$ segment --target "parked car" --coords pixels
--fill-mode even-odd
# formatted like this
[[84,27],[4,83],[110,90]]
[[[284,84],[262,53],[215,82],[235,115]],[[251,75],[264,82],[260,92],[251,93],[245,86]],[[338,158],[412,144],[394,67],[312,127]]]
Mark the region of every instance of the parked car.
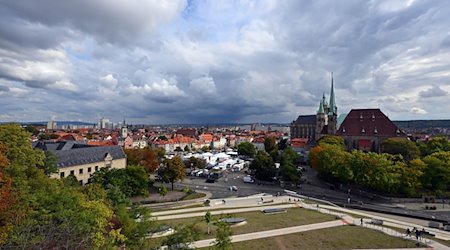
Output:
[[238,188],[235,186],[230,186],[229,189],[231,191],[238,191]]
[[244,177],[243,178],[243,182],[246,183],[254,183],[254,179],[250,176],[246,176]]

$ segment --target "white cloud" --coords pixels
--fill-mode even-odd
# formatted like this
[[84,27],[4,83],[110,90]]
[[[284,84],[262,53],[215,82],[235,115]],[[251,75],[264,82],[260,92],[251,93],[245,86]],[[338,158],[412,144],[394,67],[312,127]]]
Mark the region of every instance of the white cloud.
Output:
[[425,110],[421,108],[415,107],[414,107],[409,111],[412,113],[422,115],[428,114],[429,113]]
[[99,79],[105,86],[115,88],[117,86],[118,82],[118,81],[112,74],[108,74],[104,76],[99,78]]

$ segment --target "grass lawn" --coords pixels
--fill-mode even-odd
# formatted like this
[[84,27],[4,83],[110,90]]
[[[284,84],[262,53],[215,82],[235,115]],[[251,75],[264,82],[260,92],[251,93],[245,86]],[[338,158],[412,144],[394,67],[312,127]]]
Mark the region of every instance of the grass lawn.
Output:
[[235,243],[233,245],[233,250],[239,250],[256,249],[260,250],[285,249],[349,249],[372,248],[411,248],[416,247],[414,242],[390,236],[374,230],[353,226],[341,226],[339,227],[331,228],[305,232],[275,237]]
[[[317,223],[334,220],[334,216],[323,214],[313,211],[300,208],[290,208],[286,213],[272,214],[264,214],[260,211],[231,214],[213,216],[213,220],[228,217],[234,217],[245,218],[248,223],[242,226],[232,227],[233,234],[239,234],[255,232],[280,228]],[[206,222],[204,221],[204,217],[195,217],[193,218],[188,218],[162,221],[158,221],[159,223],[174,226],[193,224],[195,224],[195,228],[200,232],[200,239],[215,238],[215,226],[211,224],[211,235],[206,234],[207,228]]]
[[[286,213],[272,214],[264,214],[260,211],[213,216],[213,220],[228,217],[235,217],[244,218],[248,221],[244,226],[232,227],[233,234],[239,234],[255,232],[280,228],[317,223],[334,220],[336,218],[330,215],[324,214],[309,210],[300,208],[290,208]],[[173,227],[184,225],[189,225],[196,224],[192,227],[199,233],[199,240],[203,239],[214,238],[215,236],[215,227],[212,222],[210,226],[211,234],[207,235],[207,225],[203,217],[192,217],[194,218],[189,218],[161,221],[157,221],[158,224],[165,225],[169,225]],[[164,239],[162,236],[161,238],[149,239],[151,248],[159,246]]]

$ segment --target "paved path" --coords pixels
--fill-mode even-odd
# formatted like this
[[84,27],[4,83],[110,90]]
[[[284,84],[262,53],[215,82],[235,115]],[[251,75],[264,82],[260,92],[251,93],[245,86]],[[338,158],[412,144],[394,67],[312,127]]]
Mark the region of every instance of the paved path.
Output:
[[[258,211],[263,209],[278,208],[291,208],[298,207],[298,205],[294,204],[287,204],[283,205],[268,206],[260,207],[252,207],[233,209],[220,210],[216,210],[210,211],[211,215],[229,214],[232,213],[241,213],[245,212]],[[199,212],[180,214],[175,214],[156,216],[152,217],[153,219],[158,220],[180,219],[180,218],[201,217],[205,215],[205,214],[204,210],[203,212]]]
[[[254,207],[267,208],[268,206],[272,206],[276,204],[284,204],[289,203],[289,196],[280,196],[278,197],[258,195],[247,198],[236,198],[218,199],[210,200],[210,206],[199,207],[182,209],[169,210],[152,212],[153,217],[172,214],[179,214],[191,212],[195,212],[213,210],[226,209],[233,208]],[[265,198],[266,203],[260,201],[262,196],[264,201]],[[292,204],[294,199],[291,199]],[[225,203],[223,202],[225,199]]]
[[437,229],[426,227],[412,223],[410,223],[389,218],[381,216],[378,216],[354,210],[342,208],[333,207],[333,206],[324,205],[320,205],[321,208],[325,208],[331,210],[340,211],[344,213],[351,213],[365,217],[384,220],[383,221],[386,223],[391,223],[390,226],[399,227],[397,228],[405,229],[405,231],[408,226],[411,230],[414,227],[419,228],[423,228],[427,231],[432,233],[436,235],[436,238],[444,240],[450,240],[450,232],[448,232]]
[[169,202],[143,204],[139,206],[150,208],[174,208],[192,205],[196,204],[200,204],[211,197],[212,196],[211,192],[207,191],[200,190],[196,190],[196,192],[205,194],[205,196],[200,198],[188,200]]
[[[320,223],[298,226],[291,227],[278,229],[263,231],[251,233],[236,235],[231,236],[231,240],[233,243],[236,242],[252,240],[271,237],[279,236],[289,234],[302,232],[307,231],[321,229],[346,225],[346,223],[341,220],[336,220],[334,221],[324,222]],[[193,247],[200,248],[204,247],[208,247],[214,244],[215,239],[209,239],[197,241],[193,243]]]

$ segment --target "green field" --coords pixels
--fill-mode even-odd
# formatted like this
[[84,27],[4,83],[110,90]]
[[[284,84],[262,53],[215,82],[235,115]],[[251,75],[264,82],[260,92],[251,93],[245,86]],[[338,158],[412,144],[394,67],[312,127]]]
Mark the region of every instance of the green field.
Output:
[[415,248],[415,242],[395,237],[389,236],[380,232],[359,227],[353,226],[339,226],[341,227],[330,228],[287,235],[235,243],[233,245],[233,250],[242,250],[253,249],[264,250],[281,249],[279,250],[288,249],[351,249],[374,248]]
[[[323,214],[313,211],[300,208],[291,208],[293,209],[288,209],[286,213],[272,214],[264,214],[259,211],[213,216],[213,220],[228,217],[235,217],[244,218],[248,221],[246,225],[234,227],[232,228],[233,234],[239,234],[255,232],[281,228],[302,225],[310,224],[334,220],[334,216]],[[174,220],[158,221],[161,224],[167,224],[173,226],[177,226],[183,224],[195,224],[195,228],[200,231],[200,239],[213,238],[215,237],[215,226],[211,225],[211,235],[206,235],[207,227],[205,220],[204,222],[204,217],[195,217],[193,218],[178,219]]]

